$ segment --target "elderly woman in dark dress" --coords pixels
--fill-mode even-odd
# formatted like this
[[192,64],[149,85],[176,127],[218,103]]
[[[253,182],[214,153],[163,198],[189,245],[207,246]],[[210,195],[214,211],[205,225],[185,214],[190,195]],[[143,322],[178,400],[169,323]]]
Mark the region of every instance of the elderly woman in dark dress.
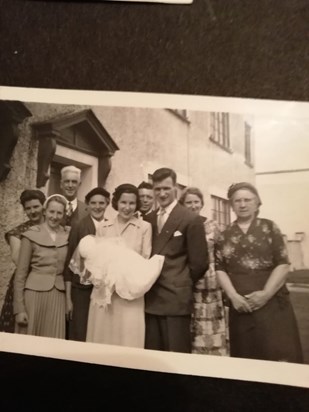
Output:
[[279,229],[273,221],[257,217],[261,200],[255,187],[249,183],[243,182],[231,186],[228,191],[228,197],[237,218],[220,236],[216,245],[215,256],[215,265],[219,282],[229,298],[231,305],[229,313],[230,341],[230,348],[231,356],[235,357],[303,363],[299,334],[296,321],[285,283],[289,269],[289,262],[283,238]]
[[[27,189],[22,192],[20,196],[20,202],[28,219],[27,221],[10,230],[10,231],[5,234],[5,239],[10,247],[12,260],[16,267],[17,266],[20,249],[21,239],[21,235],[31,227],[31,226],[42,223],[44,219],[43,214],[43,205],[45,201],[45,194],[39,190],[33,190]],[[15,329],[15,317],[13,311],[13,306],[14,272],[9,283],[0,317],[0,331],[11,333],[13,333]]]

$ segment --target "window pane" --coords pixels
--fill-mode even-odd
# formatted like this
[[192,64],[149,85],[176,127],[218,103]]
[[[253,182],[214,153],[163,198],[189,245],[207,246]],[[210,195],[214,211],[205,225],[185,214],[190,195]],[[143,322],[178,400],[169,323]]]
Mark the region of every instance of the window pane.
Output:
[[211,196],[212,208],[212,218],[217,221],[218,225],[219,223],[220,230],[224,230],[230,223],[229,202],[225,199],[215,196]]

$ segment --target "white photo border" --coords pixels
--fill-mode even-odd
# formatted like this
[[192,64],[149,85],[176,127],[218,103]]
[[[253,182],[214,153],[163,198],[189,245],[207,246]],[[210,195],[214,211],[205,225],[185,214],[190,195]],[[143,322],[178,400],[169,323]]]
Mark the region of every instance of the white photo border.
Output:
[[[309,365],[214,356],[207,355],[174,353],[99,344],[79,342],[6,333],[0,332],[0,351],[102,365],[150,371],[249,381],[309,388]],[[309,118],[309,102],[283,101],[226,97],[144,93],[49,89],[12,87],[0,86],[0,100],[16,100],[26,102],[58,104],[77,104],[116,107],[169,108],[202,111],[210,111],[286,117],[297,119]]]

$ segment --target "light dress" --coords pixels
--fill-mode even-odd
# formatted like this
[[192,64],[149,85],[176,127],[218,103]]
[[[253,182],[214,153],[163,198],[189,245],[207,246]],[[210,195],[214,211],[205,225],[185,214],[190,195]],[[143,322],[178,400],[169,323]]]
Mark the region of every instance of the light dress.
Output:
[[150,289],[160,274],[165,257],[156,255],[150,259],[152,232],[151,225],[139,218],[134,217],[120,228],[117,216],[114,221],[105,222],[95,236],[89,235],[81,240],[78,247],[71,260],[71,270],[76,273],[80,266],[81,281],[91,282],[94,286],[90,303],[86,341],[98,343],[144,348],[145,332],[144,294]]

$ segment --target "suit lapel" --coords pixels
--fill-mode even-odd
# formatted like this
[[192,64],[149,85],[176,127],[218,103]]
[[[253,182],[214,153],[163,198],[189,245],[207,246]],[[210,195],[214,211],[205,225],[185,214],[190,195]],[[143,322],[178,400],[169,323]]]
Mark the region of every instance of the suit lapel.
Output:
[[[181,211],[181,207],[178,203],[172,211],[167,220],[160,234],[157,233],[157,224],[155,223],[154,229],[153,242],[152,254],[159,254],[165,246],[179,225],[182,215]],[[156,218],[155,221],[156,222]]]
[[85,232],[87,232],[87,234],[95,234],[96,232],[95,224],[94,223],[90,215],[89,214],[86,218],[86,228]]

